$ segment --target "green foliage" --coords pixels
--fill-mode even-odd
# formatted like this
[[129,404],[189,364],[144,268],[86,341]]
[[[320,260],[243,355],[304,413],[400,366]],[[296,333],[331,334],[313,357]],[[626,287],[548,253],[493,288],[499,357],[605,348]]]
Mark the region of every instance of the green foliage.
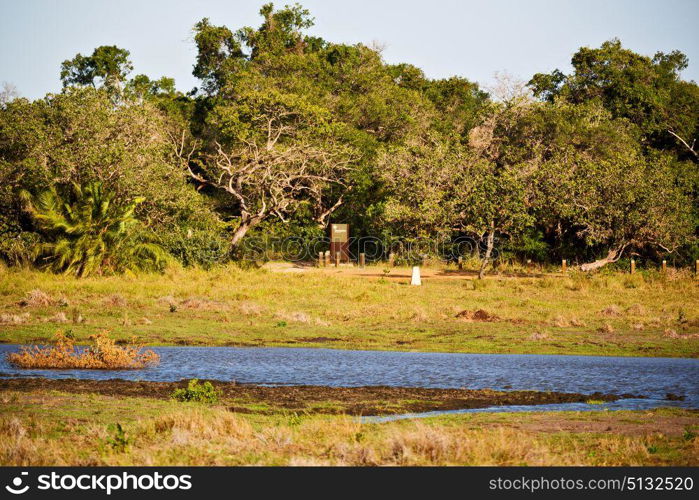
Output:
[[73,60],[67,60],[62,63],[60,77],[64,86],[75,85],[87,85],[96,86],[99,78],[105,87],[111,90],[117,90],[133,67],[129,58],[130,52],[115,46],[100,46],[95,49],[91,56],[84,56],[78,53]]
[[207,227],[188,227],[183,225],[176,227],[171,231],[161,232],[155,235],[156,240],[163,249],[185,266],[200,266],[206,269],[227,260],[229,256],[230,244],[226,234],[220,229]]
[[119,272],[126,270],[160,270],[167,259],[164,251],[157,245],[140,241],[134,237],[134,228],[138,222],[134,215],[135,207],[144,200],[139,198],[126,203],[119,203],[114,194],[107,192],[101,183],[92,183],[82,187],[73,183],[71,197],[60,194],[57,188],[44,191],[33,197],[25,192],[30,210],[45,240],[35,246],[35,254],[40,264],[49,267],[54,271],[83,277],[94,273]]
[[115,423],[107,426],[107,432],[112,434],[105,440],[107,444],[111,449],[111,450],[117,453],[126,453],[133,443],[133,441],[128,435],[120,423]]
[[198,379],[191,379],[188,384],[187,388],[176,389],[171,396],[175,400],[183,402],[199,402],[213,404],[217,403],[221,395],[221,390],[214,387],[212,383],[208,381],[203,383],[199,383]]
[[543,99],[553,101],[559,98],[577,104],[593,101],[601,102],[614,118],[625,118],[638,127],[639,131],[661,149],[673,149],[681,154],[684,148],[668,131],[672,131],[690,143],[696,138],[699,131],[697,127],[699,116],[699,91],[696,84],[679,80],[680,72],[688,66],[688,58],[678,50],[668,53],[658,52],[651,58],[623,48],[619,40],[615,39],[604,43],[598,48],[582,47],[572,58],[573,74],[565,75],[557,69],[550,74],[536,74],[529,83],[536,95]]
[[[275,241],[294,241],[299,247],[325,233],[330,220],[351,223],[353,236],[385,236],[387,249],[398,238],[406,245],[441,246],[442,257],[458,249],[460,237],[474,240],[481,260],[481,276],[493,258],[588,261],[604,257],[592,266],[616,261],[632,251],[650,260],[666,259],[678,266],[699,258],[699,157],[694,145],[699,138],[699,86],[680,77],[689,60],[680,51],[658,52],[653,57],[635,53],[613,39],[596,48],[582,47],[572,56],[570,75],[557,70],[534,75],[528,83],[536,101],[519,82],[501,81],[489,94],[463,76],[432,80],[419,68],[407,63],[386,64],[378,47],[332,42],[307,34],[314,21],[309,11],[297,4],[277,9],[270,3],[261,6],[259,26],[218,27],[205,17],[193,27],[196,61],[193,72],[202,85],[185,96],[168,77],[131,76],[130,52],[115,46],[99,46],[88,56],[78,54],[61,65],[62,92],[33,102],[4,96],[0,105],[0,258],[19,266],[31,261],[30,249],[46,234],[25,210],[18,194],[24,190],[37,194],[58,185],[99,183],[119,201],[143,199],[132,212],[145,225],[127,239],[155,242],[185,265],[211,266],[230,258],[249,262],[289,256]],[[74,259],[52,235],[46,242],[54,264]],[[109,258],[107,268],[127,267]]]

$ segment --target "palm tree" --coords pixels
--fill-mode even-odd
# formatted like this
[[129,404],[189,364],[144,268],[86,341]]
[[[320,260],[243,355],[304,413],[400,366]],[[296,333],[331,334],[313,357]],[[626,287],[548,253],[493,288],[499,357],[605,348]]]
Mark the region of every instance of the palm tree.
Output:
[[55,271],[82,277],[95,273],[161,269],[167,258],[165,251],[158,245],[139,240],[132,231],[140,224],[134,215],[135,209],[145,198],[137,198],[121,204],[116,201],[114,194],[107,191],[99,181],[82,186],[73,183],[70,200],[60,194],[55,186],[33,197],[24,191],[23,196],[28,202],[29,209],[47,240],[35,246],[35,256],[43,264]]

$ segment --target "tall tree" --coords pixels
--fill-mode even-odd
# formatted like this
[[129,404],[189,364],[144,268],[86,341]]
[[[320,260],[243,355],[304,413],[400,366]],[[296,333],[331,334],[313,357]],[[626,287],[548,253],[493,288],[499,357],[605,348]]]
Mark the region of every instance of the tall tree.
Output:
[[101,46],[96,48],[90,56],[84,56],[79,53],[71,60],[66,60],[62,63],[60,76],[64,87],[74,85],[95,87],[102,85],[111,91],[120,94],[128,75],[133,69],[129,51],[115,46]]
[[327,110],[296,96],[275,92],[271,89],[261,92],[250,88],[246,96],[239,96],[234,105],[220,106],[214,111],[223,142],[216,142],[215,151],[195,156],[197,146],[188,148],[186,132],[181,136],[179,144],[175,143],[176,151],[188,173],[197,183],[211,187],[228,195],[226,203],[237,216],[238,223],[231,237],[231,245],[235,248],[250,229],[273,216],[283,221],[302,203],[318,204],[322,202],[323,192],[329,185],[347,187],[346,180],[354,155],[351,148],[338,140],[334,132],[339,126],[330,122]]
[[699,136],[699,87],[693,82],[681,81],[680,74],[688,65],[688,58],[678,50],[669,53],[657,52],[653,58],[644,56],[623,47],[618,38],[603,43],[599,48],[582,47],[572,58],[573,73],[567,76],[557,69],[550,74],[535,74],[529,84],[538,97],[550,101],[560,98],[576,104],[598,100],[616,118],[624,118],[636,125],[649,143],[657,148],[673,150],[698,160],[692,145]]
[[560,102],[540,107],[527,126],[532,130],[532,143],[539,143],[541,162],[535,177],[537,187],[536,214],[540,224],[554,228],[558,238],[573,238],[579,252],[587,248],[604,256],[581,266],[584,271],[594,270],[619,259],[627,251],[658,250],[671,253],[692,238],[693,225],[690,192],[677,179],[677,161],[671,154],[655,152],[647,158],[638,139],[638,129],[624,119],[615,119],[599,103],[573,104]]

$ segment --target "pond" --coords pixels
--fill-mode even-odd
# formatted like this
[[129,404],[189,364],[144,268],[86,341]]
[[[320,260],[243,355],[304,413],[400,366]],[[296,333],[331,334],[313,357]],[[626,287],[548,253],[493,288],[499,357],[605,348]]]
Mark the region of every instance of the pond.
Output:
[[[33,370],[17,369],[8,364],[5,354],[20,349],[18,345],[0,345],[0,377],[38,377],[96,379],[100,380],[117,378],[148,381],[172,381],[193,378],[275,385],[373,386],[379,385],[409,387],[552,391],[584,393],[636,394],[647,399],[626,399],[604,405],[613,409],[650,407],[668,405],[699,409],[699,359],[544,355],[524,355],[361,351],[299,348],[172,347],[153,347],[162,358],[159,366],[140,370]],[[666,401],[667,393],[684,396],[684,401]]]

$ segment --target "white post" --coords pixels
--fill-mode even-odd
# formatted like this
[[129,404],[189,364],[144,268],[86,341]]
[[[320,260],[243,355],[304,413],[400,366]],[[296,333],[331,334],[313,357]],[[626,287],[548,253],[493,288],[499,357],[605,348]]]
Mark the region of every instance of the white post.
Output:
[[412,271],[411,285],[415,285],[417,286],[421,285],[420,268],[419,266],[413,266]]

